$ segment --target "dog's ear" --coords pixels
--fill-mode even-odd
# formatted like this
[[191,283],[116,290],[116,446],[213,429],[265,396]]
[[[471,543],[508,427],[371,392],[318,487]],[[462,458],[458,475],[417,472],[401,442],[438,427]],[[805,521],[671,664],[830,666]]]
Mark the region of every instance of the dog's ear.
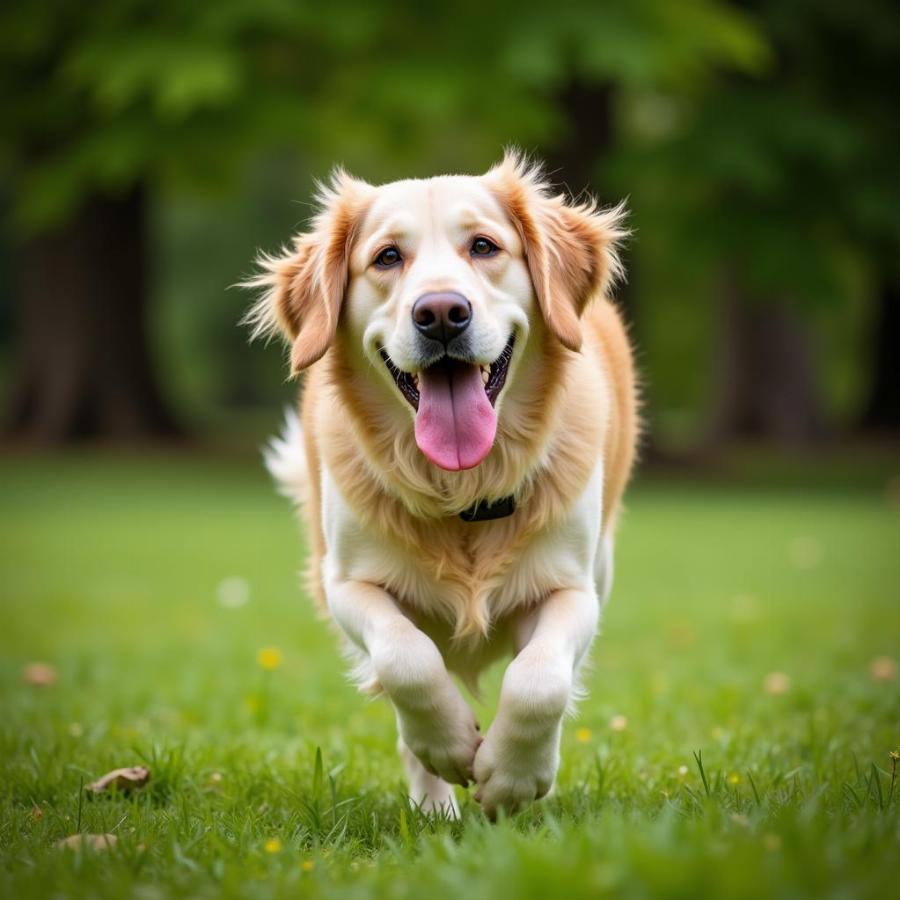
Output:
[[295,375],[321,358],[334,338],[349,277],[349,258],[360,223],[373,191],[371,186],[348,175],[340,169],[334,172],[328,185],[320,186],[317,196],[319,209],[309,232],[299,234],[283,253],[275,256],[261,255],[259,259],[260,273],[244,282],[245,287],[262,288],[263,292],[243,320],[251,329],[251,339],[281,334],[291,342],[291,372]]
[[624,203],[607,210],[599,210],[595,201],[574,205],[562,195],[554,195],[540,168],[530,164],[517,152],[507,152],[504,160],[485,175],[485,180],[518,230],[524,244],[526,259],[542,314],[550,331],[570,350],[579,350],[582,342],[580,318],[589,300],[607,291],[623,271],[615,245],[629,233],[623,226],[625,215]]

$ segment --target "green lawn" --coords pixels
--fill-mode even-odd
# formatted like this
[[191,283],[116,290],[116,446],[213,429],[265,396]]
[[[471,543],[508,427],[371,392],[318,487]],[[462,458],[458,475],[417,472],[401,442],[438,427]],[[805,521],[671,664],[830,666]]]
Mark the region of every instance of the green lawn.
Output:
[[[11,898],[82,896],[118,898],[276,896],[479,898],[549,897],[887,897],[896,891],[900,860],[900,783],[890,797],[891,759],[900,741],[900,676],[891,677],[890,660],[900,661],[900,509],[879,478],[783,479],[768,489],[758,475],[739,485],[637,481],[619,539],[616,584],[587,681],[591,694],[564,732],[564,760],[555,796],[515,819],[489,825],[469,799],[460,823],[430,821],[405,804],[392,716],[384,703],[359,697],[347,683],[333,634],[296,587],[302,549],[291,515],[255,462],[215,462],[198,457],[121,461],[114,458],[0,459],[0,854],[0,896]],[[80,786],[115,766],[149,764],[152,782],[135,796],[83,797]],[[76,853],[55,848],[55,841],[79,830],[118,836],[112,851]],[[55,664],[59,681],[48,688],[23,684],[22,666],[34,660]],[[280,649],[283,661],[274,671],[261,669],[256,654],[266,646]],[[496,671],[486,684],[489,702],[500,679]]]

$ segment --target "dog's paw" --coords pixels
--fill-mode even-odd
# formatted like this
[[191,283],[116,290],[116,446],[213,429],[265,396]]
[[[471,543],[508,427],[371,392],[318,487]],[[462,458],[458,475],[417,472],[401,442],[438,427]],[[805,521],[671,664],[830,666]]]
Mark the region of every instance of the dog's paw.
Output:
[[452,784],[468,785],[473,779],[473,766],[476,753],[482,741],[477,721],[465,701],[460,696],[457,702],[446,703],[426,712],[413,712],[398,710],[398,723],[402,740],[428,772]]
[[559,729],[555,730],[535,740],[519,740],[495,721],[477,752],[474,765],[474,774],[477,787],[475,798],[481,805],[484,812],[491,820],[495,819],[500,808],[510,815],[548,794],[553,786],[559,763]]

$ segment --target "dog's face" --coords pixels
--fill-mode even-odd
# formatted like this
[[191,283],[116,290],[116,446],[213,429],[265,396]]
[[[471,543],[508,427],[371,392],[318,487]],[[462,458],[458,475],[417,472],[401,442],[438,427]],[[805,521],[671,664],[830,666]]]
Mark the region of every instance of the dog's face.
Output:
[[573,207],[550,195],[537,173],[510,156],[483,177],[450,176],[397,182],[377,188],[339,173],[321,197],[322,210],[311,233],[300,236],[288,256],[265,261],[266,271],[256,282],[270,289],[250,317],[259,333],[279,327],[293,340],[292,365],[296,372],[322,357],[340,328],[343,346],[381,380],[390,399],[413,424],[418,449],[433,463],[449,472],[476,467],[493,447],[505,393],[514,389],[516,366],[537,333],[576,351],[581,343],[579,317],[589,299],[618,271],[613,242],[623,234],[617,227],[621,209],[598,214],[592,206]]
[[359,347],[413,419],[418,446],[431,461],[445,470],[469,469],[481,462],[493,446],[499,409],[517,345],[525,347],[536,302],[520,236],[496,198],[479,178],[446,177],[422,181],[397,182],[376,190],[350,256],[350,275],[344,315],[352,346]]

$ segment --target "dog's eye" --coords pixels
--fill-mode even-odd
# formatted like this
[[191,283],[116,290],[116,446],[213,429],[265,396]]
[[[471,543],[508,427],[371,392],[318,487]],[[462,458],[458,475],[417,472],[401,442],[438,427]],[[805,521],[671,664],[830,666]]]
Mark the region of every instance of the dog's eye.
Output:
[[386,269],[394,266],[401,262],[402,258],[399,251],[396,247],[388,247],[381,251],[375,259],[373,264],[380,268]]
[[477,256],[490,256],[497,252],[499,248],[491,241],[483,237],[476,237],[471,245],[470,254]]

